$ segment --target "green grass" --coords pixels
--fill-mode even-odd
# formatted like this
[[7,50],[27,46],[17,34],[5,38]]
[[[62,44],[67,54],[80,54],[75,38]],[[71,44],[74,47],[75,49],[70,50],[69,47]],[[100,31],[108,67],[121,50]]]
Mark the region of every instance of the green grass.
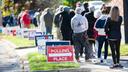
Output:
[[28,40],[28,39],[15,36],[5,35],[3,35],[3,38],[13,43],[17,46],[19,47],[23,47],[34,46],[35,45],[34,40]]
[[34,24],[30,24],[30,28],[32,29],[35,28]]
[[[1,36],[5,39],[8,40],[13,43],[17,46],[20,47],[33,46],[35,45],[34,40],[29,40],[25,38],[18,37],[14,36],[9,36],[1,34],[0,35]],[[128,56],[128,44],[122,44],[120,48],[121,56]],[[109,54],[107,55],[111,55],[110,46],[109,49]]]
[[121,56],[128,56],[128,44],[126,45],[121,45],[121,48],[120,46],[121,49],[120,48],[121,53]]
[[73,62],[69,62],[55,63],[49,63],[48,64],[47,59],[45,55],[43,55],[36,53],[30,53],[32,54],[28,54],[28,58],[29,64],[31,71],[43,70],[47,70],[45,71],[50,70],[56,70],[63,69],[74,68],[78,68],[81,66],[77,63]]
[[[21,47],[25,47],[34,46],[35,45],[35,41],[33,40],[29,40],[25,38],[17,37],[15,36],[5,35],[1,33],[0,32],[0,36],[5,39],[15,44],[16,46]],[[34,24],[30,24],[30,28],[32,29],[35,28]]]
[[[128,44],[122,44],[120,48],[120,55],[123,56],[128,56]],[[111,56],[112,54],[111,53],[110,46],[108,50],[108,55]],[[104,51],[104,50],[103,49],[103,51]]]

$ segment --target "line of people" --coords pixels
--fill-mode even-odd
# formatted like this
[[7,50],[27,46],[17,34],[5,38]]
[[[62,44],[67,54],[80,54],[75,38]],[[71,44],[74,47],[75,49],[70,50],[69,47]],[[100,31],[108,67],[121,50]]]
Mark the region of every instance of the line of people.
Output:
[[[5,27],[10,26],[8,27],[16,26],[20,26],[20,28],[30,28],[30,25],[33,24],[35,24],[33,25],[41,30],[41,32],[42,32],[46,34],[52,34],[53,19],[54,15],[50,8],[45,8],[47,9],[41,10],[40,8],[36,10],[30,10],[24,7],[22,7],[21,11],[17,12],[19,11],[14,11],[16,10],[12,7],[6,6],[4,6],[3,10],[0,10],[0,23],[1,27]],[[17,7],[16,5],[16,9],[20,9]]]
[[[13,17],[14,21],[12,19],[12,22],[16,22],[22,28],[30,28],[30,24],[32,23],[37,27],[43,32],[47,34],[52,34],[52,27],[54,22],[56,29],[57,27],[57,35],[58,39],[67,40],[71,41],[71,44],[74,45],[75,51],[75,57],[78,62],[80,61],[79,58],[82,57],[83,57],[83,52],[85,55],[85,61],[92,61],[92,60],[97,63],[105,63],[107,62],[108,50],[108,45],[110,45],[112,55],[113,63],[112,67],[109,68],[123,68],[123,67],[120,63],[120,47],[121,35],[121,31],[120,27],[122,22],[122,18],[119,14],[119,10],[117,6],[112,7],[111,9],[103,4],[103,7],[99,10],[95,10],[95,7],[93,6],[89,6],[88,3],[83,3],[83,4],[79,2],[79,3],[76,4],[76,9],[74,10],[69,7],[65,6],[59,6],[61,7],[57,8],[55,14],[53,14],[50,10],[50,8],[47,8],[42,11],[39,9],[35,11],[34,12],[27,9],[22,9],[22,11],[18,14],[17,18]],[[5,6],[5,10],[7,11],[2,12],[3,18],[3,24],[4,28],[7,24],[11,25],[10,22],[11,24],[10,14],[8,15],[9,11]],[[102,50],[104,44],[104,57],[102,60]]]
[[[78,62],[80,61],[79,58],[83,56],[83,52],[85,55],[85,61],[92,61],[96,63],[107,63],[108,49],[108,45],[110,45],[112,56],[113,61],[113,65],[109,68],[123,68],[123,67],[120,63],[120,49],[121,33],[121,29],[120,29],[122,22],[122,18],[119,14],[119,10],[117,6],[111,7],[113,8],[107,7],[104,3],[103,6],[100,10],[95,11],[95,7],[93,6],[88,6],[88,3],[80,4],[79,2],[77,6],[76,4],[76,9],[74,10],[67,7],[61,6],[58,8],[56,13],[54,17],[54,21],[55,25],[57,28],[58,38],[60,38],[62,33],[62,39],[65,40],[70,40],[73,45],[74,45],[75,51],[75,57]],[[104,58],[102,58],[102,50],[104,44]]]

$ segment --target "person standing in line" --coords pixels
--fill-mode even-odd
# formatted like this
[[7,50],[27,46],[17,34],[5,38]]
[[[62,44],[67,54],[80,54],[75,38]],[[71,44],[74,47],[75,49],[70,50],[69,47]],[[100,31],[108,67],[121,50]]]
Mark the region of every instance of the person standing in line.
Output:
[[82,11],[80,7],[77,7],[75,10],[75,15],[71,20],[71,27],[73,31],[73,43],[75,47],[75,57],[78,62],[80,61],[79,58],[79,54],[81,46],[85,47],[85,52],[86,56],[85,54],[85,60],[87,60],[87,61],[92,58],[93,58],[93,53],[92,55],[93,52],[91,47],[88,41],[87,31],[88,27],[88,22],[86,18],[87,17],[82,16],[81,13]]
[[[94,45],[95,50],[94,51],[96,52],[94,52],[96,56],[97,59],[98,57],[97,58],[98,52],[98,41],[96,39],[98,35],[98,33],[93,27],[93,34],[94,32],[93,37],[95,40],[95,47]],[[96,20],[102,15],[101,10],[95,10],[94,15],[94,16]],[[95,24],[94,23],[94,25],[95,25]]]
[[38,9],[37,10],[34,14],[34,22],[36,27],[39,27],[40,23],[39,18],[41,14],[41,9],[40,8]]
[[23,7],[21,11],[18,15],[18,19],[17,17],[18,20],[18,24],[20,27],[21,28],[25,27],[23,25],[22,16],[24,12],[25,9]]
[[[108,55],[108,40],[107,40],[107,37],[105,32],[105,27],[104,26],[106,25],[107,18],[108,18],[107,11],[106,9],[102,10],[102,15],[97,20],[94,27],[95,30],[98,32],[98,34],[96,40],[98,41],[98,60],[97,60],[97,63],[103,63],[103,62],[106,63],[107,62],[106,60]],[[102,54],[101,53],[102,53],[102,47],[103,47],[103,44],[104,44],[104,57],[102,61]],[[104,43],[105,43],[105,44]]]
[[60,25],[60,30],[62,34],[63,40],[71,40],[72,36],[72,31],[70,21],[71,21],[70,16],[69,12],[70,14],[70,8],[68,7],[64,7],[63,10],[64,11],[60,13],[62,18],[61,17],[62,21]]
[[7,23],[10,27],[11,26],[10,19],[11,12],[8,6],[6,6],[5,6],[3,11],[2,9],[2,15],[3,23],[3,27],[6,27]]
[[83,17],[84,15],[84,14],[89,12],[89,7],[88,9],[89,6],[87,2],[85,2],[83,3],[84,9],[85,10],[81,13],[82,15]]
[[108,37],[109,42],[111,50],[113,62],[113,64],[110,68],[112,69],[117,68],[123,68],[123,67],[120,63],[120,49],[121,35],[121,30],[122,18],[119,13],[119,8],[116,6],[115,6],[111,9],[110,13],[110,17],[108,19],[105,27],[105,31]]
[[46,28],[44,20],[44,17],[45,11],[42,11],[40,18],[40,23],[39,28],[41,31],[42,32],[44,33],[42,34],[46,34]]
[[3,27],[2,22],[2,13],[0,9],[0,27]]
[[29,10],[25,10],[21,18],[21,19],[23,22],[24,29],[25,28],[30,28],[31,20],[29,13]]
[[[95,44],[94,31],[94,25],[96,21],[96,17],[95,19],[94,14],[95,9],[94,6],[90,6],[89,8],[89,12],[85,14],[86,17],[88,21],[88,28],[87,32],[89,40],[89,42],[93,49],[94,54],[96,51],[95,50],[97,49],[94,48]],[[96,56],[96,55],[95,54],[95,56]]]
[[[88,9],[89,6],[87,2],[84,2],[82,6],[82,3],[80,7],[84,9],[83,10],[81,13],[82,17],[83,16],[87,13],[89,12],[89,7]],[[80,57],[83,57],[84,49],[83,45],[80,49]],[[87,17],[87,19],[88,19],[88,18]]]
[[55,14],[54,15],[53,21],[55,25],[56,29],[56,34],[57,32],[56,36],[57,34],[57,39],[63,40],[62,39],[62,35],[60,29],[62,21],[62,17],[60,13],[63,11],[63,6],[60,5],[58,9],[57,7]]
[[45,25],[46,27],[46,34],[52,34],[52,30],[53,22],[53,16],[54,16],[50,10],[50,8],[47,8],[43,11],[45,11],[44,18]]

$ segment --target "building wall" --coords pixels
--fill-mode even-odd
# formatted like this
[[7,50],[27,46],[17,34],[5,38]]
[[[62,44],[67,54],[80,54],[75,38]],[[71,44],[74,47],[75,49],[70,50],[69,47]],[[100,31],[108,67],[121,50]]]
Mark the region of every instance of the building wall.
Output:
[[118,6],[120,10],[120,15],[123,16],[123,0],[112,0],[109,4],[109,5],[114,6]]

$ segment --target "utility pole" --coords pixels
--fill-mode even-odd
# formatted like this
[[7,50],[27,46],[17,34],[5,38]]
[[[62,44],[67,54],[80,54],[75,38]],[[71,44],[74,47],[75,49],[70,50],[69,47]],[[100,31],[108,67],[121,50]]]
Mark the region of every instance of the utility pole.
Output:
[[125,43],[128,44],[128,0],[123,0],[124,12],[124,23],[125,35]]

